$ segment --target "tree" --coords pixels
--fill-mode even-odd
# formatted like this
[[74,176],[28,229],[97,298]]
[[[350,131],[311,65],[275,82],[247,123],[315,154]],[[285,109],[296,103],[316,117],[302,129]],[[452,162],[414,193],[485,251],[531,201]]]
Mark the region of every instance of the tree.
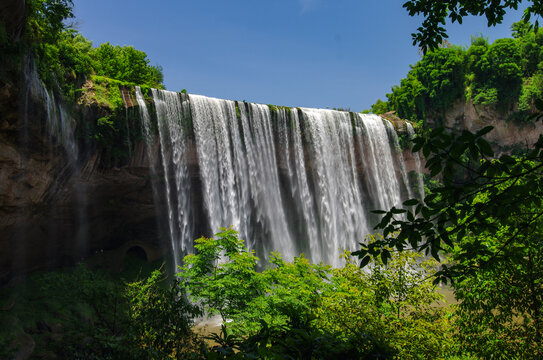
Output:
[[148,278],[127,284],[124,295],[128,304],[128,311],[129,323],[126,335],[129,349],[132,353],[130,358],[153,359],[184,359],[191,358],[190,354],[194,357],[194,352],[202,345],[197,337],[192,331],[194,317],[202,315],[197,306],[190,304],[184,294],[177,278],[171,284],[167,283],[165,274],[159,270],[155,270]]
[[359,268],[348,253],[344,253],[345,267],[334,269],[324,264],[311,264],[302,254],[291,261],[284,261],[279,253],[272,253],[269,265],[260,272],[255,271],[256,261],[254,254],[246,249],[234,230],[228,228],[215,235],[214,239],[200,238],[195,245],[199,253],[185,257],[185,264],[178,274],[191,299],[197,301],[207,313],[220,313],[226,321],[223,330],[223,335],[214,339],[222,346],[219,352],[233,355],[233,349],[250,358],[263,358],[328,359],[391,358],[391,353],[397,353],[398,358],[442,358],[450,348],[451,333],[445,307],[437,306],[442,297],[436,290],[429,275],[436,270],[437,262],[432,259],[423,259],[419,253],[409,252],[392,255],[388,267],[377,259],[370,273]]
[[65,22],[68,19],[73,18],[73,11],[72,13],[73,4],[73,0],[31,0],[27,2],[27,34],[35,43],[52,43],[56,42],[66,27]]
[[[391,252],[411,249],[431,255],[438,260],[448,259],[436,274],[435,283],[451,281],[456,295],[461,301],[459,313],[460,335],[466,337],[464,343],[479,355],[485,357],[506,349],[509,354],[523,358],[537,358],[541,355],[542,317],[543,310],[541,280],[543,265],[541,238],[543,231],[543,135],[520,156],[502,155],[496,159],[491,145],[483,138],[493,127],[486,127],[476,132],[446,132],[442,126],[425,132],[414,140],[413,152],[422,150],[430,176],[441,180],[441,184],[423,199],[411,199],[404,202],[402,207],[375,212],[384,215],[376,228],[383,230],[384,238],[369,244],[362,244],[362,249],[356,252],[364,266],[377,256],[386,261],[391,257]],[[428,47],[440,41],[444,30],[439,27],[448,13],[455,22],[467,14],[486,15],[490,25],[500,22],[507,8],[515,8],[520,1],[409,1],[405,5],[412,15],[422,12],[426,17],[416,41]],[[510,40],[497,43],[492,53],[489,46],[478,41],[473,51],[486,55],[468,61],[479,61],[480,76],[503,76],[484,67],[495,65],[513,78],[511,87],[502,90],[502,96],[518,88],[518,78],[521,68],[510,65],[512,57],[516,66],[520,58]],[[531,121],[538,121],[543,115],[543,100],[536,100],[535,104],[539,112],[531,116]],[[525,15],[543,14],[541,2],[534,2]],[[522,28],[516,26],[516,34],[523,34]],[[496,87],[498,97],[501,88]]]
[[[392,208],[388,211],[375,211],[384,216],[376,228],[382,229],[386,239],[364,246],[357,254],[365,265],[370,260],[369,255],[388,254],[385,245],[400,250],[410,247],[416,250],[431,253],[437,260],[441,251],[460,243],[466,234],[480,234],[486,231],[497,232],[498,224],[516,229],[505,242],[502,248],[495,249],[495,256],[483,261],[488,261],[504,252],[509,244],[522,234],[534,233],[539,225],[539,220],[543,215],[543,135],[521,158],[504,155],[496,159],[489,143],[484,139],[484,135],[491,131],[493,127],[485,127],[477,132],[447,133],[444,128],[438,127],[423,134],[414,140],[413,152],[422,151],[427,160],[426,167],[432,177],[440,176],[442,184],[423,200],[411,199],[405,202],[403,209]],[[455,1],[443,2],[439,5],[420,0],[407,2],[404,6],[414,15],[414,10],[424,11],[427,18],[441,17],[443,11],[455,11],[459,13],[451,17],[460,21],[467,11],[474,14],[485,15],[494,22],[501,21],[506,7],[516,7],[518,1],[506,2],[506,6],[499,1],[487,6],[481,1]],[[492,44],[496,49],[490,60],[480,56],[482,63],[495,62],[505,63],[504,71],[509,69],[517,76],[519,71],[506,58],[513,56],[518,60],[518,54],[510,48],[510,40]],[[488,43],[475,40],[472,52],[487,53]],[[459,266],[443,269],[440,274],[450,277]],[[528,13],[538,12],[543,15],[543,8],[535,7],[540,2],[534,2]],[[543,100],[535,101],[538,110],[543,112]],[[532,120],[538,121],[543,115],[539,114],[532,115]],[[520,30],[521,24],[514,27],[517,34],[526,32]],[[474,62],[473,53],[468,53],[469,61]],[[480,249],[471,249],[474,258]],[[462,173],[461,179],[454,174]],[[434,28],[433,37],[438,36]],[[475,65],[482,70],[483,65]]]
[[215,238],[207,238],[203,237],[195,241],[195,248],[198,254],[189,254],[184,259],[184,264],[177,275],[183,280],[190,298],[199,302],[209,315],[220,314],[224,322],[245,310],[248,302],[257,297],[262,293],[264,285],[256,274],[257,257],[245,248],[244,241],[238,238],[236,231],[231,228],[221,228],[220,232],[215,234]]
[[[507,10],[512,9],[517,9],[522,0],[445,0],[441,1],[425,0],[411,0],[404,3],[403,7],[406,8],[410,16],[420,15],[424,15],[424,20],[417,33],[412,34],[414,45],[419,45],[425,53],[429,50],[437,48],[448,36],[444,27],[447,17],[453,22],[462,23],[463,18],[469,15],[481,16],[485,16],[488,22],[488,26],[494,26],[502,22],[504,16]],[[524,21],[529,21],[533,15],[539,15],[543,14],[543,1],[539,0],[526,1],[531,4],[525,11],[523,18]],[[539,23],[536,21],[536,28]]]
[[406,78],[401,80],[400,86],[393,87],[391,94],[386,94],[389,100],[387,105],[395,109],[400,117],[414,121],[425,119],[430,108],[435,112],[444,110],[464,94],[464,80],[466,69],[465,64],[465,51],[458,46],[452,46],[436,49],[428,52],[409,72]]
[[[540,358],[543,354],[542,334],[543,328],[542,324],[543,318],[542,310],[543,290],[541,283],[543,276],[543,258],[542,224],[540,220],[535,233],[521,233],[507,247],[507,252],[496,257],[492,262],[480,264],[476,271],[456,277],[454,287],[456,297],[459,301],[454,322],[460,330],[458,334],[459,342],[467,352],[480,354],[486,359],[497,353],[506,358]],[[450,262],[478,265],[476,260],[465,251],[472,247],[485,249],[490,257],[507,240],[514,229],[498,225],[498,231],[466,236],[451,251]]]

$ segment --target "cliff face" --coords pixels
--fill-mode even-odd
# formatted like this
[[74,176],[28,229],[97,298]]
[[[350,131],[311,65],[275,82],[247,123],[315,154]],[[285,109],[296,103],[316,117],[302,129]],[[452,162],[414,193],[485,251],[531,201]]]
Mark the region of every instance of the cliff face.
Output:
[[[147,159],[134,157],[127,166],[120,168],[102,166],[102,154],[94,147],[85,145],[84,139],[74,138],[75,134],[68,138],[62,122],[52,123],[51,118],[66,122],[67,118],[54,99],[45,92],[30,66],[25,66],[22,73],[14,69],[0,84],[0,286],[16,276],[33,270],[72,264],[93,254],[117,248],[119,258],[134,245],[142,248],[149,259],[161,257],[169,248],[158,226]],[[5,29],[9,42],[17,42],[21,38],[25,23],[25,0],[3,0],[0,4],[0,25]],[[76,110],[82,122],[95,123],[104,111],[97,106],[85,105]],[[84,143],[77,156],[69,145],[77,143]],[[141,144],[134,147],[134,152],[143,153]]]
[[[133,158],[129,165],[119,168],[105,168],[100,166],[100,153],[91,148],[80,151],[76,162],[59,139],[51,134],[51,125],[47,115],[51,111],[37,93],[18,84],[0,84],[0,250],[0,284],[18,274],[42,268],[72,264],[95,253],[123,246],[127,250],[132,246],[142,247],[150,258],[162,256],[169,248],[158,228],[148,163],[145,157]],[[96,111],[85,109],[86,121],[96,121]],[[134,149],[134,153],[143,153],[141,144]]]
[[[125,252],[134,246],[143,249],[148,259],[157,258],[171,251],[168,223],[168,203],[165,179],[161,159],[160,143],[156,138],[150,154],[142,137],[137,101],[129,91],[123,91],[124,106],[120,116],[126,119],[126,133],[133,137],[128,146],[128,155],[120,165],[103,160],[111,155],[88,138],[97,134],[71,132],[68,119],[54,99],[54,94],[45,92],[38,80],[31,82],[28,78],[17,84],[0,84],[0,206],[0,249],[6,249],[0,252],[0,284],[16,276],[33,270],[71,264],[97,253],[114,251],[118,262]],[[488,125],[496,126],[496,130],[489,134],[489,139],[501,151],[535,142],[541,131],[541,125],[520,127],[514,123],[505,121],[507,116],[487,108],[458,103],[445,114],[445,126],[459,130],[466,129],[474,131]],[[197,148],[193,137],[188,137],[183,156],[189,171],[192,209],[196,209],[194,227],[196,236],[210,233],[204,206]],[[88,128],[107,117],[108,111],[89,96],[86,101],[84,96],[74,110],[79,127]],[[395,165],[396,172],[416,170],[424,160],[404,150],[402,166]],[[280,184],[285,187],[289,182],[289,167],[283,155],[277,153]],[[372,171],[365,158],[365,154],[356,149],[357,169],[362,179]],[[390,118],[401,138],[406,136],[407,124],[396,118]],[[364,190],[367,201],[372,201],[374,190],[369,182]],[[170,163],[168,183],[176,184],[174,165]],[[309,174],[313,158],[303,149]],[[280,137],[275,139],[277,152],[282,146]],[[156,104],[147,103],[149,108],[155,108]],[[405,175],[396,173],[397,179]]]
[[[539,137],[543,132],[543,122],[520,123],[510,119],[516,111],[504,112],[488,106],[473,104],[473,102],[457,101],[442,115],[444,119],[444,126],[450,129],[457,131],[467,130],[473,132],[475,132],[487,126],[494,126],[493,130],[484,137],[493,145],[497,153],[514,151],[515,149],[522,150],[535,144]],[[429,124],[435,123],[435,116],[428,119]]]

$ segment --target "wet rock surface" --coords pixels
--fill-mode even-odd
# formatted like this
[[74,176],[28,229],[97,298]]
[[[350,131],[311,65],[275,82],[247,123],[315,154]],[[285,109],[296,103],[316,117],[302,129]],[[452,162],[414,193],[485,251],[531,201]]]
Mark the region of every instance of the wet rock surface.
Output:
[[[45,105],[40,98],[24,92],[16,85],[3,85],[0,91],[0,246],[0,284],[4,284],[13,278],[33,270],[70,265],[97,252],[118,248],[130,243],[146,244],[155,258],[168,252],[169,242],[159,230],[151,181],[158,181],[157,186],[161,186],[159,178],[151,179],[147,159],[134,160],[121,168],[104,168],[100,166],[100,153],[90,148],[82,152],[75,163],[62,145],[48,133]],[[93,116],[93,111],[87,111],[88,116]]]

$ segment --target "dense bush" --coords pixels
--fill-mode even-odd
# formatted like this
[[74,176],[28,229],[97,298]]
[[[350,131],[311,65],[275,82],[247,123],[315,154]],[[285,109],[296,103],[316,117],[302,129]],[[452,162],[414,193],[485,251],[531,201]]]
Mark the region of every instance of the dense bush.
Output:
[[196,335],[192,333],[193,320],[195,316],[201,315],[198,307],[189,303],[181,289],[177,279],[171,284],[163,284],[166,280],[162,271],[155,270],[149,278],[127,284],[125,295],[128,301],[129,328],[128,335],[132,352],[140,359],[164,359],[168,358],[179,359],[186,359],[190,353],[196,352],[203,345]]
[[[462,270],[456,278],[453,287],[459,303],[455,316],[455,322],[459,330],[457,342],[468,352],[487,358],[500,354],[504,358],[538,359],[543,355],[543,288],[540,283],[543,276],[543,223],[537,219],[532,230],[528,232],[518,230],[524,228],[523,222],[541,206],[541,201],[534,197],[532,206],[523,207],[521,215],[508,215],[507,221],[497,218],[487,219],[496,229],[482,228],[482,231],[471,231],[450,250],[449,263],[460,265]],[[481,193],[472,202],[479,203],[486,200],[488,194]],[[505,189],[513,183],[510,181],[501,185],[500,189]]]
[[[541,280],[543,273],[543,249],[541,240],[543,208],[542,183],[543,136],[527,151],[517,157],[504,154],[496,158],[490,145],[483,137],[492,127],[483,128],[474,134],[464,130],[461,134],[448,133],[442,126],[414,139],[414,151],[422,150],[426,157],[430,176],[441,180],[423,200],[413,199],[405,201],[401,209],[395,208],[380,213],[384,215],[378,226],[386,236],[384,240],[362,247],[357,253],[365,262],[372,256],[389,256],[389,247],[399,252],[409,247],[439,259],[448,259],[436,275],[436,281],[449,281],[459,302],[453,318],[455,333],[454,345],[460,354],[472,354],[477,358],[536,359],[542,356],[543,291]],[[465,175],[459,182],[456,175],[463,170]],[[543,102],[536,101],[537,108],[543,110]]]
[[132,46],[114,46],[108,43],[105,43],[94,49],[90,53],[95,62],[95,68],[96,74],[114,79],[139,85],[147,85],[156,88],[161,88],[163,80],[162,68],[159,66],[150,66],[146,54],[142,51],[134,49]]
[[146,279],[126,283],[110,273],[98,270],[89,270],[82,264],[73,269],[60,270],[33,275],[22,284],[13,289],[7,289],[0,298],[0,304],[6,294],[8,299],[15,299],[12,308],[0,310],[0,358],[7,358],[19,349],[19,338],[31,337],[36,344],[33,354],[34,358],[91,359],[162,359],[171,358],[186,359],[189,353],[199,354],[202,343],[192,332],[193,317],[199,313],[197,308],[187,302],[177,283],[166,280],[163,272],[156,270]]
[[[21,331],[30,334],[37,340],[36,356],[43,358],[51,357],[97,359],[377,359],[539,358],[541,354],[541,293],[540,280],[542,276],[540,234],[533,234],[529,241],[518,238],[511,253],[493,262],[491,266],[478,266],[478,271],[470,276],[458,277],[453,289],[460,302],[453,310],[448,307],[432,282],[438,263],[413,252],[392,252],[386,263],[379,258],[363,270],[345,253],[345,266],[337,268],[311,263],[302,256],[286,262],[279,254],[272,255],[270,263],[261,273],[256,271],[257,258],[243,244],[233,229],[224,229],[214,237],[197,240],[197,254],[190,256],[173,283],[158,269],[142,279],[126,283],[115,279],[105,272],[89,270],[82,265],[73,270],[34,275],[26,295],[20,296],[7,316],[16,316],[19,326],[0,332],[3,356],[17,349],[15,339]],[[223,315],[223,332],[207,336],[214,342],[206,344],[192,332],[193,320],[202,311]],[[475,267],[478,263],[462,250],[468,247],[500,247],[504,240],[487,237],[466,237],[465,243],[452,253],[451,262]],[[368,238],[370,243],[382,240],[381,235]],[[187,302],[186,292],[197,305]],[[504,228],[501,233],[506,239],[509,230]]]

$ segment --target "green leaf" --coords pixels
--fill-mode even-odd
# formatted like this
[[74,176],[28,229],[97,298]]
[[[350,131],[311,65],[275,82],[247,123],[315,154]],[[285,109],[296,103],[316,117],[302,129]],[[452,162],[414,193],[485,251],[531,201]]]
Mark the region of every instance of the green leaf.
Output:
[[487,126],[481,129],[482,130],[477,131],[476,136],[480,137],[483,136],[493,130],[495,128],[492,126]]
[[384,264],[386,265],[388,261],[389,257],[390,259],[390,254],[388,250],[384,249],[383,250],[380,256],[383,263]]
[[427,207],[422,207],[421,212],[425,220],[429,220],[432,214],[429,208]]
[[421,149],[423,145],[423,144],[424,143],[420,142],[416,144],[415,144],[412,149],[412,152],[415,153],[419,152]]
[[510,165],[516,163],[516,160],[512,157],[509,155],[503,155],[500,157],[500,161],[505,164]]
[[415,199],[410,199],[404,202],[403,205],[406,206],[413,206],[418,204],[419,202],[419,200],[414,198]]
[[394,226],[392,225],[390,225],[386,227],[383,231],[383,235],[385,238],[391,233],[394,231]]
[[424,198],[424,202],[427,203],[433,202],[437,197],[438,195],[437,193],[433,193],[429,195],[428,195]]
[[431,152],[431,149],[429,145],[425,144],[422,149],[423,150],[423,154],[425,158],[428,158]]
[[442,169],[441,163],[436,163],[429,169],[430,171],[430,176],[433,177],[434,177],[440,173]]
[[480,137],[477,141],[478,146],[480,150],[481,154],[491,157],[495,154],[494,153],[489,143],[485,140],[481,138]]
[[360,266],[360,268],[364,268],[368,264],[371,259],[372,258],[368,255],[365,256],[365,257],[361,259]]

